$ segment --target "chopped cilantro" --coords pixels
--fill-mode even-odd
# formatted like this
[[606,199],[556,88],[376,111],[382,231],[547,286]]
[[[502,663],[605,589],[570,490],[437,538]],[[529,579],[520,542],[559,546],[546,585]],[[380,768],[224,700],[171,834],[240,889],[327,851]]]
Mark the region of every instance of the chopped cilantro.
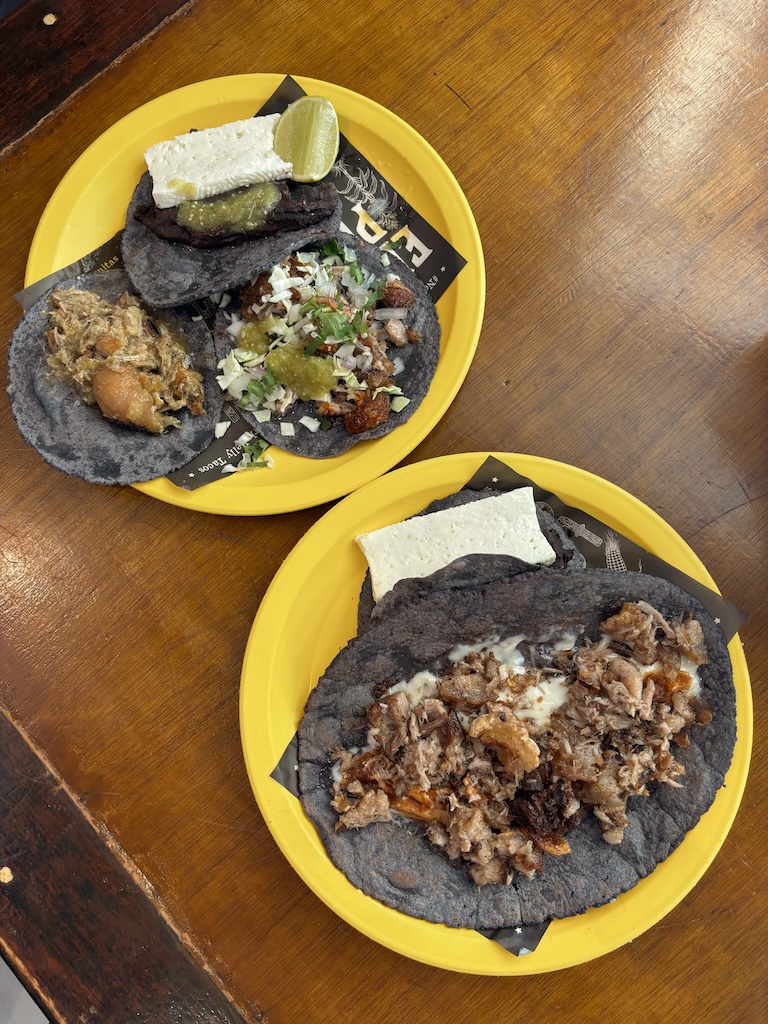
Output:
[[271,372],[267,371],[263,377],[257,379],[253,378],[248,383],[246,394],[242,397],[238,403],[239,408],[246,408],[253,397],[258,402],[264,401],[275,388],[278,383]]
[[363,284],[365,277],[364,273],[358,261],[356,260],[348,265],[348,269],[351,277],[358,284]]
[[384,286],[382,282],[377,281],[374,287],[371,295],[367,300],[364,308],[369,309],[376,305],[376,303],[382,298]]
[[269,460],[261,458],[270,446],[269,442],[262,439],[256,439],[251,443],[244,446],[242,457],[237,467],[238,469],[261,468],[269,468],[271,464]]
[[311,307],[312,299],[303,307],[314,315],[312,319],[316,326],[317,332],[307,345],[305,350],[308,355],[314,354],[321,345],[330,339],[337,342],[345,342],[354,343],[359,335],[366,333],[367,325],[364,314],[361,310],[357,310],[350,320],[345,314],[319,303]]

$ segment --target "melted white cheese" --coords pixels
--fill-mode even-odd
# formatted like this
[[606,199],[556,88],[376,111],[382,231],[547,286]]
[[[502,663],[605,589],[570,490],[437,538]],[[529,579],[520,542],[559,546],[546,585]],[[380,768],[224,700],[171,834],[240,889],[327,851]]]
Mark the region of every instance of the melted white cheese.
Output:
[[455,664],[464,660],[469,653],[487,650],[492,653],[499,662],[504,665],[512,672],[522,672],[524,668],[524,659],[522,653],[518,650],[519,644],[525,640],[523,635],[500,639],[497,635],[477,643],[466,645],[457,645],[449,652],[448,657],[451,662]]
[[543,728],[549,724],[552,713],[564,704],[568,697],[568,681],[566,676],[553,676],[542,677],[538,683],[527,688],[525,696],[526,702],[529,706],[521,708],[515,711],[515,716],[520,719],[532,721]]
[[402,680],[395,684],[387,690],[387,694],[404,691],[411,706],[415,706],[428,697],[433,697],[437,695],[437,689],[438,677],[426,669],[417,673],[408,680]]

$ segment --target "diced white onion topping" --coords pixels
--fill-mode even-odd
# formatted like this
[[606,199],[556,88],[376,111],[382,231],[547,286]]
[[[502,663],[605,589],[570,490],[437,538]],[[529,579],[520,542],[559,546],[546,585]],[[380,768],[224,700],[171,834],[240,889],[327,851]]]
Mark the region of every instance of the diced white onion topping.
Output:
[[382,307],[375,310],[376,319],[384,321],[391,319],[404,319],[408,316],[409,310],[401,307]]

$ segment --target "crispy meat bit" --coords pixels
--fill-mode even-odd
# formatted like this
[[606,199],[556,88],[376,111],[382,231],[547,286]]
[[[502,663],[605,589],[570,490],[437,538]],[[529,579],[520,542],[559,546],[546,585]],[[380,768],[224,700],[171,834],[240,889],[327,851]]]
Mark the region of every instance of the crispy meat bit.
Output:
[[389,340],[397,347],[402,347],[408,344],[407,328],[402,321],[394,318],[387,320],[385,328],[386,334]]
[[702,628],[699,621],[691,618],[684,622],[681,621],[673,626],[675,641],[685,656],[695,664],[700,665],[708,663]]
[[399,279],[392,282],[385,284],[383,288],[379,305],[383,307],[396,308],[409,308],[415,303],[415,297],[412,291],[407,288]]
[[261,274],[252,282],[243,286],[240,292],[240,314],[244,319],[251,320],[257,319],[257,314],[254,308],[264,304],[273,289],[269,280],[270,274],[265,272]]
[[508,776],[513,780],[518,773],[531,771],[539,765],[540,747],[532,740],[526,727],[521,721],[513,717],[504,717],[496,711],[482,714],[475,718],[468,732],[469,736],[477,739],[494,749]]
[[[366,375],[369,385],[374,373],[378,373],[389,379],[394,371],[394,362],[387,356],[387,342],[386,333],[382,335],[370,329],[365,337],[360,338],[360,344],[369,351],[371,363]],[[389,385],[394,382],[392,380],[388,380]]]
[[478,708],[490,701],[495,700],[499,692],[508,683],[508,675],[497,660],[490,652],[485,651],[480,653],[470,652],[465,659],[449,669],[441,678],[438,687],[439,696],[449,704],[461,708]]
[[353,408],[345,414],[344,420],[347,431],[351,434],[362,433],[388,421],[390,413],[390,398],[388,392],[380,392],[374,396],[365,391],[355,393]]
[[394,758],[407,739],[407,725],[410,708],[406,694],[401,690],[382,698],[370,706],[367,713],[367,719],[369,730],[374,730],[378,744],[389,758]]
[[104,416],[122,423],[139,427],[151,433],[161,434],[170,422],[174,422],[171,417],[165,417],[160,414],[156,405],[152,393],[145,388],[140,373],[129,367],[117,371],[102,365],[94,374],[91,383],[95,400]]
[[639,604],[625,602],[620,611],[601,623],[601,630],[607,635],[631,648],[636,659],[644,664],[651,664],[656,660],[657,654],[656,631],[664,621],[660,616],[647,614]]
[[390,821],[389,799],[383,791],[374,789],[369,789],[364,791],[358,801],[341,815],[336,827],[355,828],[360,828],[377,821]]

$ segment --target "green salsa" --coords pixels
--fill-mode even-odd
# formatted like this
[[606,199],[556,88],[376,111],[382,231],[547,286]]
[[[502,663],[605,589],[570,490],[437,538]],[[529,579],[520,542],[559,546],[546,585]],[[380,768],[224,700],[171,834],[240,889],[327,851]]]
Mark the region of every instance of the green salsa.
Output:
[[207,230],[223,227],[231,230],[244,232],[263,225],[280,200],[280,191],[277,185],[271,181],[252,185],[217,196],[204,199],[183,201],[177,210],[177,221],[181,226],[196,230]]
[[269,352],[264,363],[278,383],[291,387],[302,401],[322,398],[338,381],[333,369],[333,359],[305,354],[302,350],[289,346],[285,346]]
[[237,347],[258,355],[264,355],[268,352],[271,339],[268,332],[271,328],[279,323],[278,318],[272,315],[260,321],[248,321],[244,323],[237,337]]

